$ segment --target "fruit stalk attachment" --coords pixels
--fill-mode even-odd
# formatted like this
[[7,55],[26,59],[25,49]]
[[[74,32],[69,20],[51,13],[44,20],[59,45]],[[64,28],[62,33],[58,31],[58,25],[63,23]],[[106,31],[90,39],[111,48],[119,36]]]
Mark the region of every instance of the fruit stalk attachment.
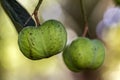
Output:
[[38,11],[41,4],[43,0],[39,0],[39,1],[33,13],[34,17],[36,21],[37,26],[41,25],[40,24],[40,22],[38,18]]
[[84,28],[82,36],[85,37],[87,35],[88,29],[88,23],[86,14],[85,9],[83,5],[83,0],[80,0],[80,4],[81,10],[83,16],[84,24]]
[[32,14],[30,18],[29,17],[25,24],[26,25],[32,17],[34,14],[35,22],[36,20],[36,25],[39,26],[40,24],[40,22],[38,16],[38,11],[41,4],[43,0],[39,0],[39,1]]

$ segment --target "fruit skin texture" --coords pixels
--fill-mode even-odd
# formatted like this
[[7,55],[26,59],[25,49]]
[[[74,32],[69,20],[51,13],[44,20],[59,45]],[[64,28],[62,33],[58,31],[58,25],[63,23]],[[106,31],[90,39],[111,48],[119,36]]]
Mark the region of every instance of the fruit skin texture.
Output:
[[71,71],[78,72],[82,70],[89,69],[95,69],[99,68],[102,64],[104,60],[105,54],[105,49],[103,43],[98,40],[89,40],[88,38],[82,37],[80,37],[75,40],[64,50],[63,55],[63,59],[66,65]]
[[67,39],[67,34],[65,29],[63,25],[59,21],[53,20],[49,20],[45,22],[40,26],[36,27],[31,27],[29,26],[25,28],[19,33],[18,40],[18,44],[21,51],[27,58],[34,60],[36,60],[49,57],[57,54],[63,50],[66,45]]

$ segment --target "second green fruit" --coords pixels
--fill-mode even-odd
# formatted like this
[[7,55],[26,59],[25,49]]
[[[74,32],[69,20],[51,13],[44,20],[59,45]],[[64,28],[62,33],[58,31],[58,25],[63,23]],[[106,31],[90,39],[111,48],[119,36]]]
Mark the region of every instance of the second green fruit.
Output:
[[63,54],[63,58],[65,63],[69,69],[73,71],[78,72],[82,70],[89,69],[95,69],[99,68],[102,64],[104,60],[105,54],[105,49],[103,43],[98,40],[91,40],[87,38],[81,37],[79,37],[79,38],[75,40],[64,50]]

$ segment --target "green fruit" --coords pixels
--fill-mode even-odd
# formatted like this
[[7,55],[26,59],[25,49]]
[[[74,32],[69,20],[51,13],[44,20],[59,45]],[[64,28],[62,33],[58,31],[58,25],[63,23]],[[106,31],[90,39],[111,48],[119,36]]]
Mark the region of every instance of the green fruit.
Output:
[[94,54],[93,53],[93,49],[92,51],[93,47],[92,44],[90,40],[86,38],[79,38],[75,40],[71,43],[71,44],[69,48],[69,52],[70,52],[71,59],[74,65],[78,68],[79,68],[79,70],[85,69],[90,67],[88,66],[92,65],[91,64]]
[[104,60],[105,54],[105,50],[104,46],[100,41],[96,40],[89,40],[88,38],[80,37],[79,38],[73,41],[68,47],[68,48],[65,49],[63,53],[63,59],[68,68],[73,71],[76,72],[87,69],[94,69],[99,68],[102,64]]
[[59,21],[53,20],[49,20],[45,22],[40,26],[36,27],[30,27],[30,26],[25,28],[19,33],[18,40],[19,47],[23,54],[28,58],[34,60],[36,60],[49,57],[54,55],[57,54],[63,50],[66,44],[67,39],[67,35],[66,31],[64,27]]

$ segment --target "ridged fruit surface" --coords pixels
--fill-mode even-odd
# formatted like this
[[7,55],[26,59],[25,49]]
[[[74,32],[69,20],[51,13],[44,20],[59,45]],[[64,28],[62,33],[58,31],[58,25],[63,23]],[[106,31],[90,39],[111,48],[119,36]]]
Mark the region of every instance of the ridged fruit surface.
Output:
[[31,27],[29,26],[23,29],[19,34],[18,38],[18,42],[20,49],[25,56],[29,58],[29,59],[36,60],[49,57],[54,55],[57,54],[63,50],[66,44],[67,38],[67,34],[65,29],[63,25],[59,21],[53,20],[49,20],[45,22],[40,26],[36,27]]

